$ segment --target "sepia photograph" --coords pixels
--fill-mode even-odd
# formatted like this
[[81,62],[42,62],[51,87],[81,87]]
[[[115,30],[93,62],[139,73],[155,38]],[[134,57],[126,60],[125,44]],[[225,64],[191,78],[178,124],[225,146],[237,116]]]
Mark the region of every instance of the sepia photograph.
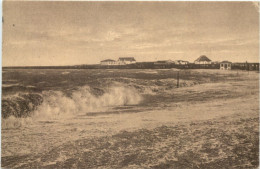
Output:
[[1,168],[10,169],[42,168],[51,169],[68,168],[91,169],[227,169],[231,168],[248,169],[257,169],[259,165],[259,1],[253,1],[46,1],[29,1],[3,0],[2,5],[2,55],[1,110]]

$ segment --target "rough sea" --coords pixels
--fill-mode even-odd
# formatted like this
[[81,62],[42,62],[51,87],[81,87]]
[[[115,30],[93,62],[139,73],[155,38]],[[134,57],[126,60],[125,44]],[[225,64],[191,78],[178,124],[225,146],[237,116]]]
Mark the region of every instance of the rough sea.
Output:
[[[30,69],[3,69],[2,92],[2,158],[14,160],[16,164],[12,167],[20,167],[25,163],[30,163],[30,156],[41,161],[41,166],[47,166],[68,159],[71,155],[57,155],[57,158],[41,159],[41,155],[67,143],[73,143],[79,140],[89,138],[95,138],[103,136],[111,136],[123,131],[134,131],[138,129],[155,127],[163,121],[166,124],[185,120],[198,117],[203,120],[203,115],[195,116],[189,114],[189,106],[186,111],[177,113],[172,111],[178,109],[182,103],[186,103],[210,100],[223,97],[231,92],[224,89],[228,86],[220,86],[218,90],[212,85],[202,86],[205,84],[226,80],[232,81],[238,77],[235,73],[224,73],[220,74],[213,72],[205,73],[205,71],[178,70],[172,69],[151,70],[101,69]],[[177,72],[180,71],[179,88],[177,90]],[[196,111],[196,107],[193,107],[194,111]]]

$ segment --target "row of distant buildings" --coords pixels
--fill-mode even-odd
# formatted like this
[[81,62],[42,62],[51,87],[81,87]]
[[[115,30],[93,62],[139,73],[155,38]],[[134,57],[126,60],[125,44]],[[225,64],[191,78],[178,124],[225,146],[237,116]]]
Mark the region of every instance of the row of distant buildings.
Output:
[[136,59],[135,61],[134,57],[121,57],[117,60],[108,59],[104,60],[103,60],[99,63],[102,65],[123,65],[130,64],[134,64],[136,63]]
[[[134,57],[119,57],[119,59],[117,60],[108,59],[100,61],[100,65],[108,66],[111,65],[122,65],[135,64],[136,62],[136,61]],[[202,55],[194,61],[194,64],[199,64],[203,65],[210,64],[220,64],[220,69],[231,69],[231,62],[227,61],[219,62],[213,62],[207,57],[208,56]],[[167,65],[171,64],[180,65],[186,65],[190,63],[188,61],[180,60],[174,60],[176,61],[168,60],[164,60],[162,61],[158,61],[154,62],[154,65]]]

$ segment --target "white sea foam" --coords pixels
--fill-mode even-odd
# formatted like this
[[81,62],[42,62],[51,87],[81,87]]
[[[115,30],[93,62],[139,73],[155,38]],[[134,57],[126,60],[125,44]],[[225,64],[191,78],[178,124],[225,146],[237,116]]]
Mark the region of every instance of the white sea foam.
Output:
[[64,71],[66,72],[62,72],[61,74],[69,74],[71,72]]
[[[56,120],[66,118],[70,118],[76,115],[83,114],[90,112],[103,112],[110,108],[115,106],[132,105],[138,104],[142,99],[137,90],[131,87],[124,86],[117,83],[115,86],[108,88],[104,94],[100,96],[94,95],[89,86],[85,86],[78,89],[74,91],[70,97],[65,95],[60,91],[48,91],[43,93],[43,103],[33,112],[31,117],[23,118],[18,118],[11,116],[5,119],[2,119],[2,129],[18,128],[29,125],[35,122],[45,120]],[[16,93],[16,95],[12,97],[20,97]]]
[[140,73],[153,74],[158,74],[158,71],[156,70],[140,70],[136,72]]
[[35,86],[29,85],[25,86],[28,88],[35,88]]
[[2,119],[2,129],[8,129],[19,128],[23,126],[25,126],[29,124],[32,124],[33,120],[32,122],[32,118],[26,117],[28,118],[17,118],[13,116],[11,116],[6,119]]
[[89,112],[96,112],[105,111],[109,108],[117,106],[130,105],[134,105],[139,103],[143,99],[139,93],[135,88],[122,85],[118,83],[113,86],[107,89],[103,95],[97,96],[93,94],[93,90],[88,86],[81,87],[74,91],[71,96],[66,96],[63,92],[59,91],[47,91],[42,94],[43,98],[43,103],[37,107],[37,109],[33,112],[31,118],[16,118],[12,116],[6,119],[3,119],[3,128],[13,128],[20,127],[24,125],[29,124],[28,122],[32,120],[35,121],[48,120],[52,120],[64,118],[69,118],[76,115],[81,114],[85,114]]
[[2,84],[2,87],[13,87],[22,86],[18,83],[14,84]]

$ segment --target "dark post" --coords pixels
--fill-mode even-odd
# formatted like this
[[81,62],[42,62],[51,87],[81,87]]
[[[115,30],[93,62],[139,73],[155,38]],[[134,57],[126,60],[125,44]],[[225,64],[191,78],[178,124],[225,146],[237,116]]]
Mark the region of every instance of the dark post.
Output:
[[249,75],[249,68],[250,70],[249,65],[249,64],[246,60],[247,66],[247,70]]
[[177,73],[177,88],[179,88],[179,70]]

